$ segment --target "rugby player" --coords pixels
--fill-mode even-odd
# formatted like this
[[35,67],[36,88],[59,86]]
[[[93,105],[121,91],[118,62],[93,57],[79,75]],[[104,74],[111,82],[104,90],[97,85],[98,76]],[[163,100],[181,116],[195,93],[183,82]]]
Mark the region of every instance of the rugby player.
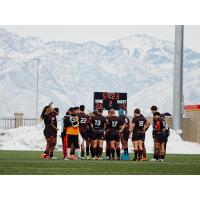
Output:
[[124,124],[120,122],[118,117],[115,115],[115,111],[116,110],[112,109],[110,111],[110,116],[107,120],[107,128],[106,132],[107,132],[110,144],[111,152],[112,156],[112,160],[116,159],[115,158],[115,150],[116,152],[118,161],[119,159],[120,161],[120,132],[123,127]]
[[[93,127],[92,137],[91,137],[93,141],[93,155],[92,159],[102,160],[103,145],[104,137],[106,126],[106,118],[101,114],[103,114],[103,110],[101,109],[99,109],[97,114],[92,117],[91,119],[92,129]],[[99,152],[97,152],[97,147],[99,147]]]
[[122,148],[124,151],[123,155],[122,153],[122,158],[126,160],[127,160],[131,159],[129,158],[128,145],[128,141],[130,134],[130,130],[129,132],[130,126],[130,122],[128,121],[130,121],[128,117],[124,115],[124,111],[125,110],[122,109],[118,110],[119,117],[119,121],[121,121],[123,125],[124,123],[125,125],[125,126],[122,131],[120,135],[121,140]]
[[81,149],[81,155],[82,159],[84,159],[85,147],[84,142],[85,142],[88,131],[88,122],[89,116],[84,113],[85,109],[85,107],[86,106],[82,105],[80,107],[80,113],[78,114],[79,118],[79,128],[80,134],[82,138]]
[[164,119],[160,113],[158,112],[154,112],[154,116],[155,126],[155,157],[157,161],[164,161],[166,149],[165,148],[165,144],[167,140],[168,136],[166,133],[166,123]]
[[132,140],[134,148],[134,155],[133,161],[139,160],[137,161],[142,161],[143,147],[144,142],[145,138],[145,131],[149,125],[149,123],[140,113],[140,109],[136,108],[134,111],[134,119],[133,117],[130,129],[131,127],[132,136]]
[[67,147],[67,157],[64,158],[64,160],[67,160],[72,159],[72,156],[70,156],[70,152],[73,144],[74,150],[75,148],[75,153],[78,159],[81,159],[80,153],[79,138],[79,119],[77,115],[77,113],[74,108],[70,108],[69,111],[69,115],[65,118],[64,122],[64,126],[66,131],[65,143]]
[[45,128],[43,132],[47,143],[45,152],[42,155],[43,158],[48,159],[58,159],[53,155],[54,151],[57,141],[57,131],[59,130],[57,127],[57,120],[56,116],[58,115],[59,111],[59,109],[57,108],[53,108],[51,104],[50,105],[45,107],[41,115],[41,119],[43,119],[44,120]]

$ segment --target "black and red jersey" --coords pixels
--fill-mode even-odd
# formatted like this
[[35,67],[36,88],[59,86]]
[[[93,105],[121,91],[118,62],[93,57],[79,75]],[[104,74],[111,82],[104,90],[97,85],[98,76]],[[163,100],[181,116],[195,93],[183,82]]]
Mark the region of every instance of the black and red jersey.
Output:
[[94,129],[104,130],[104,129],[106,122],[106,118],[104,116],[100,115],[95,115],[95,116],[91,118],[91,122]]
[[87,127],[89,120],[89,116],[88,115],[84,113],[81,113],[78,115],[79,119],[79,127],[83,129],[87,128]]
[[108,117],[107,120],[107,129],[112,130],[120,130],[120,126],[124,123],[116,116],[110,116],[112,117]]
[[145,125],[147,121],[144,116],[140,115],[141,116],[136,116],[132,119],[132,123],[136,124],[135,125],[133,131],[134,132],[140,131],[144,131],[144,125]]

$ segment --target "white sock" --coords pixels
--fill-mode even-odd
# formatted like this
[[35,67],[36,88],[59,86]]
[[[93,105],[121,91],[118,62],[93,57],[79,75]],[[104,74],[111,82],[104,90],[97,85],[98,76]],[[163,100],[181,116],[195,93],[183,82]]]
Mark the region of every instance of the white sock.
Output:
[[78,158],[80,158],[80,149],[76,149],[75,151]]

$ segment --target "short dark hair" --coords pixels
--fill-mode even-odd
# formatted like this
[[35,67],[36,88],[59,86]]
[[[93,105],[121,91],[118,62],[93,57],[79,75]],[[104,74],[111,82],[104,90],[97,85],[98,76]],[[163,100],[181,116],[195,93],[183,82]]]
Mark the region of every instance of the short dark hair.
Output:
[[135,114],[140,114],[140,109],[136,108],[134,111]]
[[84,105],[80,105],[80,110],[83,111],[85,110],[85,106]]
[[59,114],[59,108],[55,107],[54,110],[56,113],[57,114]]
[[153,105],[152,107],[151,105],[151,110],[156,111],[158,110],[157,106]]
[[72,108],[71,106],[68,111],[71,112],[75,111],[74,110],[73,106]]
[[81,109],[78,107],[74,107],[74,110]]
[[152,115],[155,116],[160,116],[162,115],[158,112],[156,112]]

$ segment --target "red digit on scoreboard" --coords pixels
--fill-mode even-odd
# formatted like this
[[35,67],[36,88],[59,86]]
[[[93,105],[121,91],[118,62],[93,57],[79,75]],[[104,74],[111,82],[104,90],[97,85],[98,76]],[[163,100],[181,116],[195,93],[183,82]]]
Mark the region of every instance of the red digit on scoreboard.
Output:
[[111,98],[113,99],[111,100],[115,100],[115,93],[113,93]]
[[107,98],[107,93],[103,93],[103,100],[106,100]]
[[101,109],[103,109],[103,104],[101,103],[97,103],[96,106],[96,110]]

